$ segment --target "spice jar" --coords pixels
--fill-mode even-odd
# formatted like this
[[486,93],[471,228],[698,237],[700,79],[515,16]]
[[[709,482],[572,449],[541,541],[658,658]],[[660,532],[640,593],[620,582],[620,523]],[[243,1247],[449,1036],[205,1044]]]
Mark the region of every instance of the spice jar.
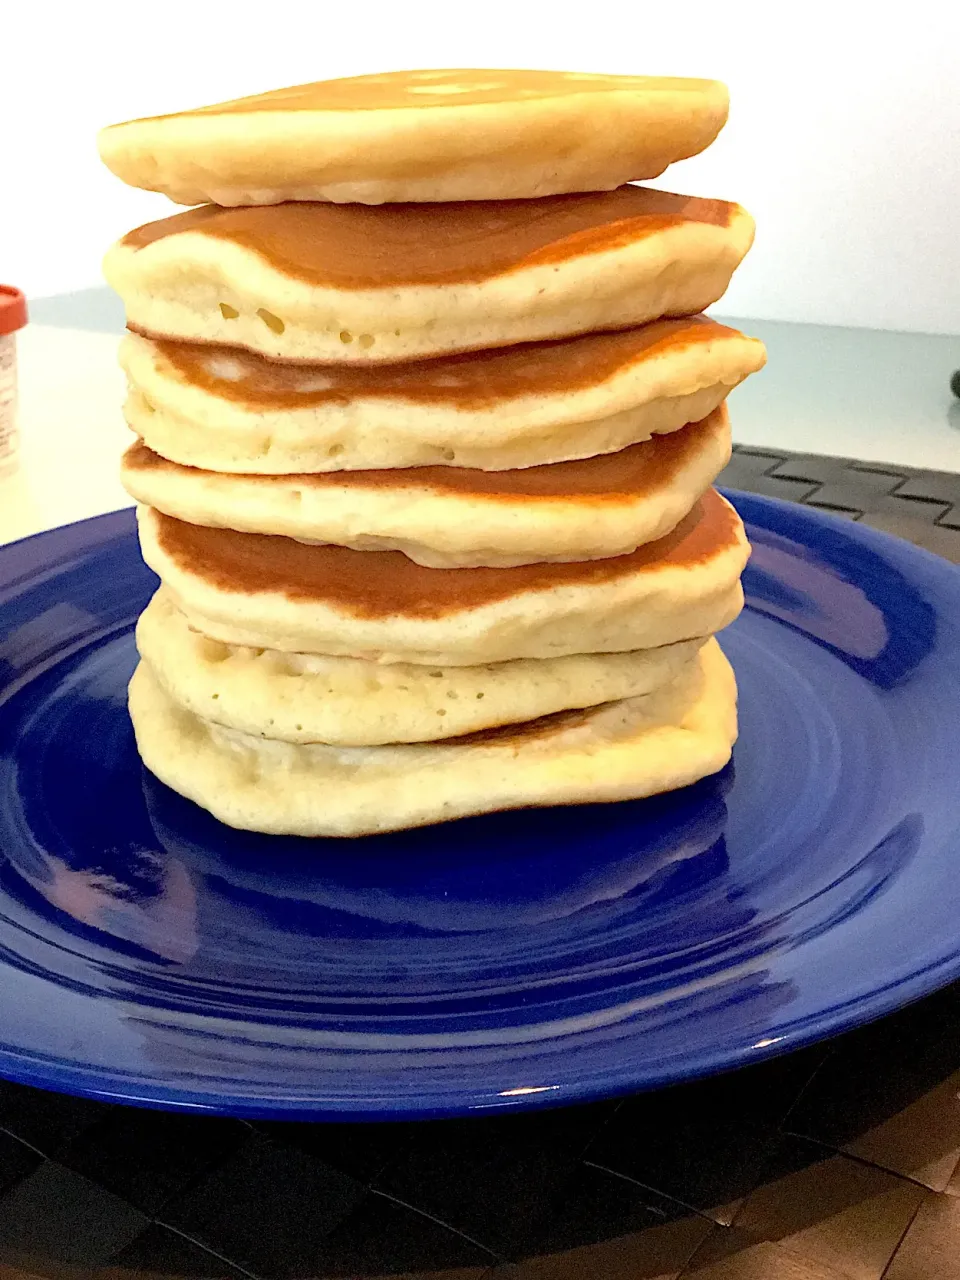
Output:
[[17,422],[17,381],[16,332],[27,323],[27,309],[25,297],[21,291],[11,286],[0,285],[0,476],[17,468],[19,457],[19,434]]

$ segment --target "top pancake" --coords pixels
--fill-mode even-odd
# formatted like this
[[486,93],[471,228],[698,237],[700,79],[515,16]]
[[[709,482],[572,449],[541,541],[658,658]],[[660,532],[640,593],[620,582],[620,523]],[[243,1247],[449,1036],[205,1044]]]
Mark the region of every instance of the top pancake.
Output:
[[529,200],[374,207],[310,203],[239,209],[199,208],[133,230],[106,255],[104,273],[125,302],[129,327],[149,335],[247,348],[274,359],[327,363],[407,360],[642,324],[665,315],[692,315],[718,300],[753,240],[753,221],[739,205],[625,185],[615,191]]
[[397,72],[306,84],[181,113],[126,122],[103,129],[99,138],[100,155],[112,172],[131,185],[162,192],[180,204],[263,205],[289,200],[379,203],[528,198],[558,193],[607,190],[627,181],[659,176],[669,164],[702,151],[716,137],[728,114],[726,86],[712,80],[515,70],[458,69]]

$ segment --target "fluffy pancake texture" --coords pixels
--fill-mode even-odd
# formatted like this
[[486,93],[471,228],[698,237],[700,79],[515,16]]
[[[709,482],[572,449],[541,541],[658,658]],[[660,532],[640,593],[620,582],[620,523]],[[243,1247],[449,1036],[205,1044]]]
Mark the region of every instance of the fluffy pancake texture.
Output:
[[644,327],[388,366],[287,366],[248,352],[126,335],[119,355],[128,379],[127,422],[152,450],[170,460],[203,469],[262,475],[436,466],[498,471],[611,453],[707,416],[738,383],[765,364],[764,344],[701,315],[656,321]]
[[136,626],[140,663],[129,685],[129,709],[143,764],[165,783],[237,829],[305,836],[363,836],[513,808],[637,799],[687,785],[725,766],[737,735],[736,679],[714,636],[740,614],[749,548],[738,512],[711,487],[732,453],[727,394],[766,362],[763,344],[701,314],[722,296],[753,240],[754,222],[741,205],[635,185],[709,146],[727,119],[727,90],[718,81],[533,71],[425,70],[320,82],[105,128],[98,138],[102,159],[124,181],[196,207],[132,230],[107,253],[103,273],[126,307],[124,415],[136,438],[122,459],[122,481],[137,503],[142,555],[162,584]]
[[730,425],[723,406],[706,420],[615,454],[510,472],[487,472],[441,467],[264,477],[199,470],[165,460],[138,442],[124,454],[120,479],[136,500],[187,523],[247,532],[284,535],[301,541],[334,544],[360,550],[397,550],[421,565],[432,567],[511,566],[542,561],[574,561],[619,556],[667,534],[686,515],[730,459]]
[[205,206],[135,229],[114,246],[103,263],[107,280],[124,300],[129,327],[152,336],[241,347],[278,360],[365,364],[416,359],[638,325],[663,316],[697,314],[719,298],[753,240],[753,220],[739,205],[624,185],[612,191],[526,200],[372,206],[299,203],[232,209]]
[[176,703],[204,719],[254,735],[291,742],[362,746],[439,740],[649,693],[675,679],[695,658],[703,642],[699,638],[659,648],[620,654],[591,654],[439,669],[430,666],[374,664],[363,659],[289,653],[222,644],[195,631],[162,588],[141,616],[137,629],[137,648],[160,684]]
[[509,568],[438,569],[421,567],[400,553],[306,545],[288,538],[198,527],[145,508],[139,509],[142,554],[195,628],[216,639],[256,647],[368,658],[375,661],[473,665],[523,658],[549,658],[578,653],[613,652],[650,648],[712,633],[731,622],[743,605],[739,578],[749,553],[742,524],[732,506],[710,490],[670,534],[625,556],[579,563],[530,564]]
[[294,744],[261,738],[217,725],[182,708],[166,693],[145,661],[139,666],[130,685],[130,710],[141,757],[154,775],[231,826],[270,833],[312,836],[356,836],[428,824],[477,813],[538,805],[613,801],[643,797],[689,784],[724,767],[736,737],[736,688],[732,669],[714,640],[672,684],[648,695],[438,743],[363,747]]
[[656,177],[671,163],[699,152],[713,141],[726,119],[729,101],[725,86],[712,80],[514,70],[403,71],[300,85],[195,110],[112,125],[99,133],[99,151],[108,168],[128,184],[164,193],[180,204],[265,205],[287,200],[321,200],[369,203],[535,197],[562,192],[606,190],[629,180]]

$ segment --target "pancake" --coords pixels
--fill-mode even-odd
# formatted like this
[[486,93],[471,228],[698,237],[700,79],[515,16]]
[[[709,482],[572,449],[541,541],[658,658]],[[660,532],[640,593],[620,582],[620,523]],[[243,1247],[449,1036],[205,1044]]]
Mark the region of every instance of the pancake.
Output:
[[292,203],[230,210],[207,205],[135,229],[109,251],[103,266],[108,281],[124,300],[129,327],[149,335],[246,348],[277,360],[364,364],[415,359],[637,325],[663,316],[696,314],[720,298],[753,239],[753,220],[736,204],[671,194],[644,187],[622,186],[611,192],[510,201],[380,206]]
[[119,353],[131,387],[125,410],[128,423],[153,450],[173,461],[209,470],[271,474],[434,466],[505,470],[613,452],[707,416],[741,380],[764,365],[764,344],[703,316],[656,321],[640,328],[387,366],[303,366],[280,364],[253,353],[127,335]]
[[162,587],[139,620],[136,647],[165,691],[179,705],[205,719],[258,736],[298,743],[319,742],[352,747],[443,739],[645,694],[671,682],[694,660],[703,642],[699,639],[653,649],[620,654],[579,655],[440,669],[409,664],[381,665],[361,659],[289,653],[222,644],[193,630]]
[[397,550],[426,567],[512,566],[536,562],[583,560],[619,556],[667,534],[689,511],[730,459],[731,448],[728,416],[723,405],[704,421],[631,447],[621,453],[515,471],[487,472],[448,467],[275,476],[236,475],[185,467],[161,458],[139,441],[124,454],[120,479],[129,493],[140,502],[188,523],[255,533],[277,534],[308,542],[334,544],[360,550]]
[[395,72],[307,84],[194,110],[110,126],[99,134],[100,155],[111,171],[130,185],[164,193],[180,204],[265,205],[288,199],[367,203],[525,198],[565,192],[607,190],[626,181],[659,176],[670,163],[703,151],[714,139],[727,118],[728,97],[725,85],[709,80],[551,72],[470,69]]
[[466,666],[524,658],[549,658],[588,652],[618,652],[653,647],[709,634],[728,624],[743,606],[739,578],[749,553],[741,522],[730,504],[710,490],[669,535],[622,557],[576,563],[533,564],[509,568],[438,569],[421,567],[400,553],[306,545],[288,538],[199,527],[141,507],[140,536],[143,555],[197,631],[230,643],[281,650],[368,658],[375,661]]
[[736,737],[736,689],[732,670],[715,641],[708,642],[700,656],[673,684],[648,695],[440,743],[348,748],[315,744],[301,745],[259,738],[213,724],[182,708],[166,694],[146,662],[140,664],[130,685],[130,711],[142,760],[157,777],[231,826],[269,833],[308,836],[354,836],[419,826],[472,814],[522,807],[634,799],[685,786],[724,767]]

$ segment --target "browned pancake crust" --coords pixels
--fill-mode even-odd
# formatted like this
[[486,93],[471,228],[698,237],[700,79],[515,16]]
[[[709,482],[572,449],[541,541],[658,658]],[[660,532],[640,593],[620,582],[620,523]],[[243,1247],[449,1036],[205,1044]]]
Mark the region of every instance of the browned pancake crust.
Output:
[[488,745],[502,747],[521,746],[533,740],[549,738],[560,732],[586,723],[596,711],[596,706],[583,709],[572,709],[555,712],[529,721],[503,724],[430,743],[431,747],[483,746]]
[[123,244],[138,250],[170,235],[191,231],[233,243],[255,252],[279,272],[311,285],[356,290],[475,283],[520,269],[563,262],[634,243],[667,228],[695,222],[727,227],[736,207],[726,202],[679,195],[627,184],[611,192],[549,196],[540,199],[380,205],[293,202],[259,207],[223,208],[211,204],[141,226],[124,237]]
[[313,546],[286,537],[201,527],[155,512],[157,540],[163,553],[181,569],[213,587],[230,592],[279,592],[291,600],[323,603],[361,618],[413,617],[435,619],[486,605],[524,593],[564,586],[593,586],[669,567],[692,567],[706,562],[738,541],[739,518],[712,489],[670,534],[627,555],[600,560],[568,563],[538,563],[506,568],[425,568],[396,551],[358,551],[333,545]]
[[[260,476],[244,475],[237,478],[246,486],[290,486],[317,491],[325,489],[377,490],[414,488],[435,493],[495,501],[572,499],[580,503],[631,503],[663,488],[702,451],[710,437],[723,428],[727,414],[723,405],[702,421],[607,455],[516,470],[489,472],[466,468],[428,466],[410,468]],[[124,453],[124,469],[141,472],[194,473],[201,476],[215,474],[166,460],[138,440]]]
[[[383,398],[452,405],[462,409],[482,409],[516,397],[569,393],[601,384],[632,365],[693,345],[740,337],[738,332],[703,315],[658,321],[630,329],[386,365],[293,365],[280,363],[252,352],[217,345],[153,338],[160,353],[184,382],[228,401],[242,403],[259,410],[301,409],[328,403],[345,403],[358,398]],[[217,377],[213,371],[214,362],[221,357],[230,361],[239,378]]]

